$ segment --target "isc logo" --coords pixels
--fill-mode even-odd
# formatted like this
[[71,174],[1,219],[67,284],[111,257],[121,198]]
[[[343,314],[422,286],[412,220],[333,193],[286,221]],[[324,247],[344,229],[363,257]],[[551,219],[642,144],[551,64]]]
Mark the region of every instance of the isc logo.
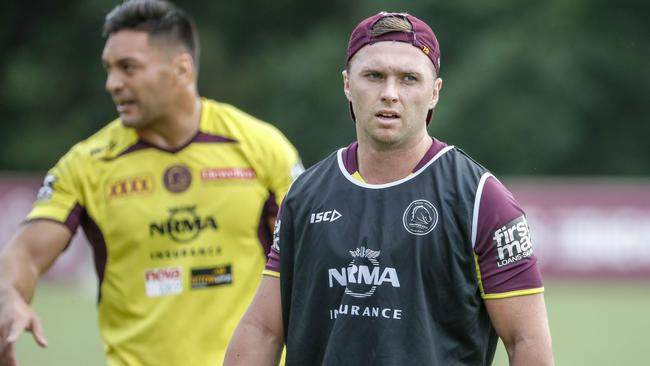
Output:
[[333,222],[343,216],[336,210],[331,210],[329,211],[322,212],[316,213],[312,213],[310,217],[310,223],[329,222]]

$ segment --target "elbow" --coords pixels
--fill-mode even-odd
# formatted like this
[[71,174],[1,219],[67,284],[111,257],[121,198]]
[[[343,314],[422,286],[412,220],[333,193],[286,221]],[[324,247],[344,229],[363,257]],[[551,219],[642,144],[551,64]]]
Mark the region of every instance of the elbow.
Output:
[[502,340],[506,349],[511,366],[525,365],[528,366],[554,366],[554,361],[550,333],[546,336],[542,337],[533,337],[519,336],[513,339],[507,340]]

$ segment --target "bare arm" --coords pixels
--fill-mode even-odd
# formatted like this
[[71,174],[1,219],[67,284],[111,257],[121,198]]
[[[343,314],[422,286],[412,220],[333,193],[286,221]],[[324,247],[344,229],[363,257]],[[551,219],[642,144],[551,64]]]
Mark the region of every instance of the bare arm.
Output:
[[16,364],[14,349],[15,343],[24,330],[28,330],[32,332],[37,343],[43,347],[47,345],[40,320],[37,315],[29,305],[33,296],[39,277],[47,270],[58,256],[65,248],[71,237],[70,229],[59,223],[42,220],[26,223],[21,227],[0,254],[0,366],[12,366]]
[[280,359],[284,341],[283,336],[283,329],[280,292],[280,282],[278,278],[263,276],[262,280],[253,301],[237,327],[228,347],[223,366],[253,365],[252,366],[278,365]]
[[543,294],[535,294],[501,299],[485,300],[487,310],[497,333],[502,340],[506,348],[511,366],[541,366],[554,365],[550,333]]
[[274,233],[277,216],[271,216],[267,218],[267,224],[270,233]]

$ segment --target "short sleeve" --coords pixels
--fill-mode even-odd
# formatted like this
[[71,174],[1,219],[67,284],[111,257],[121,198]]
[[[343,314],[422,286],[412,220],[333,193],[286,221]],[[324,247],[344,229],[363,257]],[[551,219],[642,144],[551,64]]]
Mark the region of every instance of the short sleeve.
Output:
[[266,182],[268,186],[269,191],[274,199],[265,209],[266,213],[276,215],[277,211],[291,184],[304,170],[303,166],[296,149],[280,131],[272,127],[267,132],[266,141],[264,144],[264,156],[260,157],[264,160]]
[[533,252],[530,230],[525,213],[513,196],[498,180],[491,175],[487,175],[480,195],[480,200],[476,223],[476,237],[474,245],[477,273],[481,295],[485,299],[503,298],[543,292],[543,285],[536,258]]
[[42,219],[46,219],[62,223],[68,227],[73,234],[79,225],[83,209],[83,197],[78,173],[82,168],[75,151],[71,150],[59,160],[53,168],[49,170],[44,179],[43,184],[38,192],[37,199],[27,217],[27,221]]
[[274,230],[273,237],[273,241],[266,266],[263,274],[274,277],[280,277],[280,255],[283,244],[292,239],[291,219],[289,213],[285,208],[286,201],[283,201],[279,211]]

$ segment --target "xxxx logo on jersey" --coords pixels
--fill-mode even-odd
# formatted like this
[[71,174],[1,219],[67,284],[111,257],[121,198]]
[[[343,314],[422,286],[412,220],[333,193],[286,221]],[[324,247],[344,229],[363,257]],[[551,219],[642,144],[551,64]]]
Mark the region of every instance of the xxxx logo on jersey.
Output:
[[150,176],[135,176],[133,177],[121,178],[110,182],[107,184],[106,193],[109,199],[119,198],[150,193],[153,191],[153,178]]

